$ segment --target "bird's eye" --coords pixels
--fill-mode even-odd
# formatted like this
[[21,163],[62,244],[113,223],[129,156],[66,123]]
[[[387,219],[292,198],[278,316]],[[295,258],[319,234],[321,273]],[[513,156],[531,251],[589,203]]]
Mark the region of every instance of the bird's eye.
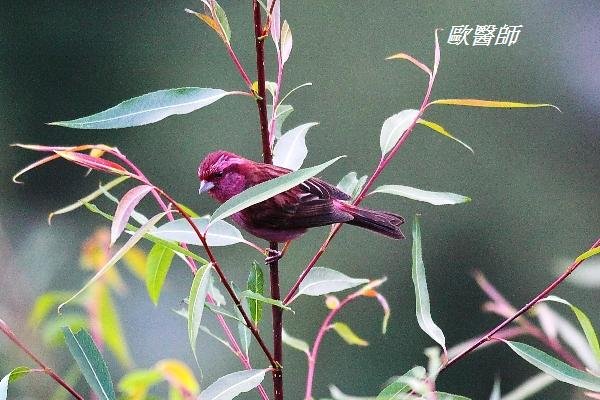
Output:
[[216,178],[221,178],[223,176],[223,172],[216,172],[212,175]]

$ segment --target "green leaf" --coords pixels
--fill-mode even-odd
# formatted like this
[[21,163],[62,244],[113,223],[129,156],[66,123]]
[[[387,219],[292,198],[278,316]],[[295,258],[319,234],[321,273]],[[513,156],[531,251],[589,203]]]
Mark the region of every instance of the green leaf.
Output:
[[283,134],[276,143],[273,152],[273,164],[282,167],[292,170],[298,170],[302,165],[305,159],[308,154],[308,150],[306,146],[305,140],[308,130],[319,123],[312,122],[301,125],[290,130]]
[[[281,137],[281,132],[283,124],[286,119],[294,110],[293,106],[286,104],[279,104],[276,109],[275,120],[275,127],[274,125],[275,132],[275,136],[277,139]],[[273,109],[273,105],[269,103],[268,108],[268,115],[269,121],[272,117]]]
[[549,355],[544,352],[526,344],[517,342],[503,340],[514,352],[528,362],[544,372],[560,381],[582,388],[594,391],[600,391],[600,377],[596,376],[574,368],[567,364]]
[[335,292],[341,291],[361,285],[369,282],[369,279],[364,279],[352,278],[340,272],[328,268],[320,267],[314,267],[309,272],[301,283],[297,293],[290,301],[290,303],[295,299],[301,295],[318,296]]
[[497,376],[494,381],[492,392],[491,392],[489,400],[501,400],[501,393],[500,380]]
[[171,249],[159,244],[155,244],[152,248],[148,255],[147,260],[146,285],[147,291],[152,302],[157,306],[164,283],[172,262],[175,253]]
[[382,157],[386,155],[391,150],[392,150],[397,143],[408,129],[410,127],[414,124],[420,113],[420,110],[408,109],[409,110],[404,110],[399,113],[392,116],[385,120],[382,126],[380,137],[380,146],[382,153]]
[[104,185],[100,185],[100,188],[80,199],[74,203],[53,212],[48,215],[48,224],[50,224],[53,217],[55,215],[63,214],[74,210],[95,199],[101,195],[105,192],[115,187],[131,177],[128,176],[121,176],[111,181]]
[[[206,216],[193,219],[192,220],[201,233],[206,232],[206,236],[207,244],[212,247],[217,246],[226,246],[234,244],[246,242],[238,229],[232,225],[224,221],[219,221],[209,226],[210,218]],[[187,220],[182,218],[167,223],[157,228],[151,234],[162,239],[171,240],[182,243],[198,245],[202,245],[200,239]]]
[[[203,258],[198,256],[194,253],[180,246],[176,243],[171,241],[161,239],[150,234],[144,234],[143,237],[148,240],[156,244],[159,244],[170,249],[179,254],[183,256],[189,257],[202,264],[205,265],[209,262]],[[96,206],[90,203],[86,203],[85,206],[91,211],[100,215],[109,220],[113,220],[112,216],[102,211]],[[139,228],[129,224],[127,224],[126,227],[130,232],[136,232]]]
[[239,94],[239,92],[229,92],[219,89],[192,87],[184,87],[173,89],[161,90],[130,99],[99,113],[73,120],[52,122],[48,125],[55,125],[78,129],[113,129],[145,125],[159,121],[169,116],[177,114],[186,114],[211,104],[225,96],[233,94]]
[[99,320],[101,327],[102,337],[107,346],[122,365],[127,368],[132,368],[133,363],[118,315],[117,311],[110,296],[110,292],[106,286],[97,287],[98,293],[97,303]]
[[377,193],[385,193],[405,197],[410,199],[429,203],[435,205],[450,205],[469,202],[472,200],[468,197],[448,192],[437,192],[427,191],[411,187],[399,185],[384,185],[377,188],[370,193],[370,195]]
[[167,213],[160,213],[151,218],[148,222],[138,229],[124,245],[110,258],[105,265],[101,267],[98,271],[82,288],[69,299],[58,306],[59,313],[62,307],[73,300],[98,280],[128,252],[146,233],[154,227],[154,225]]
[[292,309],[284,304],[281,300],[277,300],[270,298],[268,298],[258,293],[253,292],[250,290],[246,290],[240,293],[240,297],[250,299],[256,300],[260,302],[270,304],[276,306],[285,310],[292,311]]
[[10,377],[10,373],[6,375],[0,381],[0,400],[6,400],[7,398],[8,386]]
[[249,350],[252,340],[252,334],[250,330],[245,324],[244,322],[240,321],[237,326],[238,326],[238,332],[240,340],[241,347],[244,352],[246,356],[248,356]]
[[399,400],[403,398],[401,395],[410,391],[410,385],[406,383],[404,378],[424,379],[426,375],[426,372],[424,368],[420,366],[416,366],[407,372],[401,377],[397,378],[382,390],[377,397],[376,400]]
[[89,385],[99,398],[103,400],[115,400],[116,398],[111,377],[105,362],[89,334],[83,329],[74,334],[69,327],[64,327],[63,332],[66,343],[81,372]]
[[540,373],[533,376],[526,380],[521,384],[510,392],[502,397],[502,400],[524,400],[529,398],[533,395],[544,389],[557,380],[553,377],[544,373]]
[[214,10],[216,18],[222,30],[224,36],[227,43],[230,43],[231,35],[231,31],[225,11],[222,8],[215,0],[214,2]]
[[215,304],[207,303],[209,302],[205,303],[205,307],[209,309],[213,313],[222,315],[229,318],[233,319],[239,322],[243,322],[243,319],[234,312],[231,311],[221,306]]
[[188,335],[193,354],[197,361],[196,348],[196,342],[201,322],[205,302],[210,280],[210,273],[212,266],[211,264],[207,264],[198,269],[194,277],[190,291],[188,311]]
[[14,368],[9,374],[10,378],[9,379],[9,383],[15,382],[16,381],[22,378],[30,372],[32,370],[28,367],[22,366],[21,366]]
[[337,185],[337,188],[341,190],[345,193],[349,195],[352,199],[356,198],[362,189],[367,179],[366,174],[359,179],[356,172],[352,171],[343,177]]
[[[367,396],[368,397],[362,396],[354,396],[348,395],[344,393],[338,388],[334,385],[329,385],[329,389],[330,395],[333,400],[376,400],[374,399],[376,398]],[[324,400],[326,399],[322,399],[320,400]]]
[[70,298],[73,294],[73,292],[63,291],[50,291],[39,296],[36,300],[28,321],[29,326],[34,327],[38,326],[56,306]]
[[344,156],[340,156],[322,164],[313,167],[301,169],[254,186],[231,198],[225,202],[213,213],[209,226],[246,208],[261,202],[290,189],[313,177]]
[[422,330],[430,336],[434,340],[441,345],[446,353],[445,340],[443,332],[434,322],[431,316],[430,307],[430,303],[425,274],[425,269],[422,256],[421,234],[418,217],[416,215],[412,229],[413,240],[412,253],[412,279],[414,284],[416,300],[416,314],[418,323]]
[[119,380],[118,387],[120,391],[127,395],[127,398],[138,399],[145,399],[148,389],[152,386],[163,381],[163,377],[159,371],[147,369],[142,369],[129,372]]
[[284,330],[282,328],[282,339],[283,343],[295,349],[305,353],[308,355],[310,354],[309,344],[305,341],[294,337],[290,335]]
[[220,378],[204,390],[199,397],[203,400],[230,400],[242,393],[247,392],[258,386],[264,379],[266,373],[269,369],[252,369],[231,373]]
[[437,399],[440,400],[471,400],[471,399],[464,396],[452,394],[444,392],[440,392],[436,391],[435,394]]
[[89,326],[87,317],[80,313],[69,313],[67,314],[62,314],[57,318],[48,320],[44,325],[42,331],[42,339],[43,343],[50,347],[55,346],[62,346],[64,343],[64,334],[62,330],[63,326],[68,326],[73,330],[87,329]]
[[331,325],[331,327],[346,343],[350,345],[367,346],[368,342],[360,337],[355,333],[352,330],[347,324],[340,322],[336,322]]
[[[259,264],[254,260],[250,268],[250,271],[247,282],[247,289],[254,293],[264,296],[264,275],[262,270]],[[261,321],[262,317],[263,307],[263,303],[255,299],[247,298],[248,306],[250,310],[251,317],[255,324],[257,324]]]
[[212,332],[210,329],[203,325],[201,325],[199,329],[216,340],[222,344],[227,348],[233,353],[235,354],[236,353],[228,342]]
[[598,361],[600,361],[600,346],[597,335],[591,322],[587,315],[583,311],[577,307],[573,305],[566,300],[554,295],[550,295],[541,301],[551,301],[563,304],[569,306],[577,318],[583,331],[585,335],[589,345],[595,356]]

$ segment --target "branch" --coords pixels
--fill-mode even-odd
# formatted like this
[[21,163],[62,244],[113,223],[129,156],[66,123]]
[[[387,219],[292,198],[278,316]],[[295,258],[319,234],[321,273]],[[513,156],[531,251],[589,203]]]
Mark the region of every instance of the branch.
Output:
[[47,366],[34,354],[20,341],[12,331],[8,325],[0,318],[0,330],[18,347],[25,353],[48,375],[61,386],[66,390],[75,398],[79,400],[85,400],[81,395],[50,368]]

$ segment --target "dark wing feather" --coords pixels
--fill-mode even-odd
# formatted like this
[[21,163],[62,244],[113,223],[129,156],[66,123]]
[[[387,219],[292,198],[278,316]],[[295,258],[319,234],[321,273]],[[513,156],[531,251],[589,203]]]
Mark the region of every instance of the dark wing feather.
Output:
[[[250,219],[255,226],[263,228],[286,229],[297,229],[328,225],[352,220],[353,216],[335,206],[335,200],[350,200],[349,196],[334,186],[317,178],[311,178],[303,183],[270,199],[250,207],[243,212],[246,219]],[[290,170],[272,165],[260,164],[259,173],[261,175],[258,181],[266,181],[290,172]]]

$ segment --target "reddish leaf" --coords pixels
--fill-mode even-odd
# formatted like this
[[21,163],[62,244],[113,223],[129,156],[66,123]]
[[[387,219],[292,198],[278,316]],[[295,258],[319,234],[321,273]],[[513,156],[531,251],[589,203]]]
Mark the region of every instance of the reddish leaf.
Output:
[[122,198],[117,206],[111,228],[111,239],[110,244],[113,245],[123,231],[128,220],[137,205],[154,187],[150,185],[140,185],[128,191]]
[[133,175],[120,165],[114,162],[107,160],[93,157],[89,155],[70,151],[59,151],[55,150],[55,153],[69,161],[73,162],[84,167],[100,171],[122,175]]

